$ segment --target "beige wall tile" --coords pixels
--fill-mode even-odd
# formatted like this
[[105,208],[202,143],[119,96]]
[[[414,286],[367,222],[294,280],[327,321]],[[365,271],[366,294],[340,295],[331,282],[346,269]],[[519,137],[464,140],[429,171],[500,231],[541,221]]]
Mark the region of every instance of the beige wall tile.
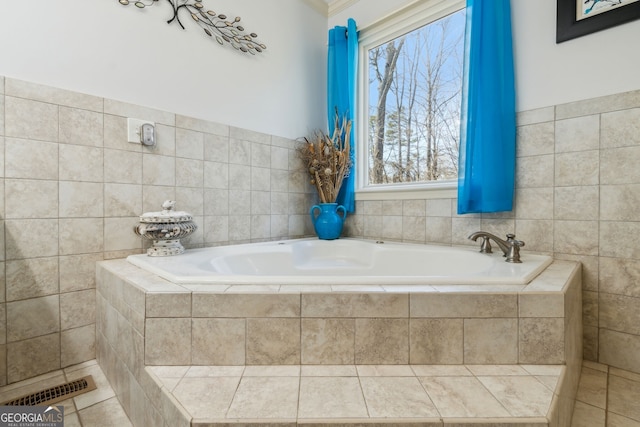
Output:
[[583,308],[582,306],[583,314],[583,325],[590,326],[598,326],[599,322],[599,313],[598,292],[587,291],[583,291],[582,300]]
[[271,137],[269,135],[261,134],[259,138],[262,141],[254,141],[251,146],[251,164],[253,167],[266,168],[271,168],[271,150],[270,141]]
[[142,186],[134,184],[120,184],[104,183],[104,217],[130,217],[142,214]]
[[[213,245],[223,243],[229,241],[228,226],[229,216],[206,216],[204,219],[203,230],[204,238],[204,242]],[[251,235],[253,237],[260,237],[253,234],[253,228]]]
[[605,96],[584,100],[558,105],[556,107],[556,119],[575,117],[630,108],[637,106],[638,91],[630,91],[624,93]]
[[22,98],[54,104],[100,112],[103,111],[103,98],[48,86],[6,77],[6,94]]
[[[9,178],[58,179],[58,144],[49,142],[37,141],[25,139],[5,138],[5,176]],[[35,157],[32,153],[38,153]]]
[[526,244],[526,250],[547,253],[553,253],[553,236],[554,222],[550,220],[516,220],[516,228],[515,228],[518,239],[523,240]]
[[81,327],[62,331],[60,335],[61,359],[61,367],[65,367],[75,365],[85,361],[96,358],[95,343],[95,332],[96,330],[94,324]]
[[244,319],[202,318],[202,319],[192,319],[192,364],[197,365],[245,365],[246,322]]
[[554,188],[555,194],[553,213],[553,218],[557,220],[595,220],[602,219],[599,215],[599,206],[602,195],[601,187],[595,186],[575,186],[571,187],[558,187]]
[[355,348],[355,358],[356,364],[409,364],[409,323],[408,319],[363,319],[357,318],[356,323]]
[[60,357],[60,333],[52,334],[13,343],[7,344],[7,381],[11,383],[34,377],[40,374],[53,371],[61,368]]
[[409,298],[408,294],[302,294],[302,317],[408,317]]
[[602,114],[602,127],[601,144],[602,148],[610,148],[636,145],[640,145],[640,108],[632,108],[624,110],[607,113]]
[[[630,147],[604,149],[600,150],[600,183],[604,185],[609,184],[634,184],[640,182],[640,172],[636,166],[640,160],[640,146],[634,146]],[[624,170],[624,174],[619,172]]]
[[104,200],[103,183],[98,183],[63,181],[59,181],[59,216],[62,218],[73,218],[102,217],[104,214]]
[[549,187],[535,187],[533,188],[523,188],[518,190],[515,200],[515,206],[516,218],[521,219],[553,219],[553,205],[554,201],[553,192],[553,188]]
[[556,121],[555,126],[555,152],[572,152],[590,150],[597,150],[600,146],[600,118],[597,114]]
[[590,255],[598,255],[598,222],[594,221],[561,221],[557,220],[554,224],[554,251],[562,253]]
[[565,342],[564,319],[560,318],[522,318],[519,323],[519,336],[518,363],[531,364],[561,364],[565,362]]
[[[142,207],[142,211],[139,213],[157,211],[162,210],[162,205],[165,200],[176,200],[177,209],[186,210],[182,203],[182,199],[177,200],[176,194],[176,190],[174,187],[160,186],[153,186],[143,185]],[[198,214],[193,211],[188,211],[194,215]]]
[[410,295],[410,310],[412,318],[421,317],[432,317],[436,318],[451,317],[473,317],[477,318],[486,317],[490,318],[503,317],[517,317],[517,296],[506,294],[463,294],[415,293]]
[[524,293],[519,295],[518,296],[518,305],[519,317],[564,317],[565,313],[564,308],[564,296],[560,293]]
[[459,417],[463,418],[480,417],[488,418],[491,417],[507,417],[509,414],[506,410],[485,387],[476,377],[419,377],[421,382],[437,408],[442,417]]
[[102,148],[74,145],[60,144],[59,151],[59,176],[61,180],[99,182],[103,181],[103,167],[104,157]]
[[176,158],[176,185],[182,187],[197,187],[202,188],[204,181],[204,161],[199,160]]
[[148,185],[176,185],[176,160],[174,157],[164,156],[158,156],[151,154],[144,154],[142,157],[142,183]]
[[103,115],[104,134],[104,138],[103,146],[106,148],[131,151],[136,152],[141,152],[142,148],[141,144],[136,144],[128,142],[127,127],[127,118],[123,117],[106,114]]
[[518,360],[518,319],[464,319],[464,364],[515,364]]
[[181,128],[190,129],[212,134],[222,136],[229,136],[230,126],[186,116],[177,114],[175,117],[175,126]]
[[402,219],[402,237],[401,237],[403,241],[420,242],[424,242],[426,238],[426,217],[422,216],[413,217],[411,216],[403,216]]
[[549,187],[553,186],[554,156],[550,155],[543,155],[517,158],[516,167],[516,188],[545,187]]
[[69,292],[79,290],[95,288],[96,262],[100,261],[104,258],[101,253],[96,254],[75,255],[59,257],[60,292]]
[[103,147],[104,135],[104,131],[103,116],[102,112],[96,112],[61,106],[59,112],[59,142],[99,147]]
[[[204,161],[204,188],[233,189],[250,190],[250,174],[248,167],[238,170],[237,167],[233,167],[233,173],[231,173],[231,168],[230,164]],[[232,182],[233,186],[230,186],[230,182]]]
[[355,319],[310,319],[306,318],[301,320],[301,363],[306,364],[329,365],[346,365],[355,363],[355,350],[354,346],[355,338]]
[[640,184],[627,184],[623,185],[604,185],[600,186],[600,220],[605,221],[640,221],[640,216],[637,207],[640,203]]
[[5,234],[6,256],[7,260],[40,257],[54,256],[58,255],[58,220],[54,219],[27,219],[25,220],[9,220],[5,221]]
[[425,238],[425,242],[444,244],[450,244],[452,240],[452,218],[442,217],[427,217],[426,221]]
[[600,257],[599,268],[599,291],[613,294],[624,295],[636,297],[640,297],[640,289],[637,285],[640,281],[640,260],[636,259],[613,258],[612,257]]
[[139,118],[171,126],[176,126],[176,118],[175,114],[142,106],[135,105],[120,101],[109,99],[104,99],[104,112],[107,114],[117,115],[127,117]]
[[56,142],[58,141],[58,106],[53,104],[45,103],[9,96],[5,96],[5,132],[6,136]]
[[176,150],[175,155],[178,157],[192,159],[204,159],[204,133],[180,128],[176,128],[175,135],[176,133]]
[[58,277],[58,257],[48,257],[46,258],[38,258],[10,261],[6,262],[6,297],[7,301],[12,301],[43,296],[56,294],[59,292]]
[[104,183],[119,183],[142,184],[142,154],[119,150],[104,149]]
[[54,181],[31,180],[21,179],[5,179],[5,218],[9,219],[38,218],[58,218],[58,183]]
[[636,243],[640,237],[640,222],[604,221],[600,221],[600,239],[599,256],[640,259],[640,247]]
[[192,357],[191,344],[191,319],[187,318],[148,318],[145,322],[145,365],[190,365]]
[[103,238],[104,220],[101,218],[74,218],[70,219],[59,219],[60,235],[60,240],[59,245],[60,255],[68,255],[89,253],[102,252],[104,249]]
[[95,323],[95,300],[96,296],[94,288],[93,289],[64,293],[60,294],[60,322],[62,331],[79,327],[90,325]]
[[[208,161],[224,163],[228,163],[229,159],[229,139],[225,136],[216,135],[208,133],[204,135],[204,159]],[[282,155],[282,152],[278,153]]]
[[5,133],[5,97],[4,95],[0,95],[0,135],[4,135]]
[[402,230],[403,220],[402,216],[391,216],[384,215],[382,218],[382,238],[387,239],[394,240],[398,240],[402,239]]
[[146,306],[145,315],[147,317],[191,317],[192,313],[191,306],[191,293],[185,292],[180,293],[176,292],[168,293],[163,293],[153,292],[145,295],[145,302]]
[[546,154],[550,154],[554,152],[554,122],[551,121],[519,126],[516,128],[517,134],[517,157],[532,156]]
[[142,246],[141,238],[135,235],[133,228],[139,221],[139,217],[127,217],[123,218],[104,218],[104,251],[114,251],[134,249],[140,250]]
[[600,150],[591,150],[585,151],[569,153],[560,153],[555,155],[555,186],[599,185],[599,166]]
[[640,336],[613,331],[603,328],[599,329],[598,362],[635,372],[640,372]]
[[9,343],[19,341],[49,334],[60,330],[60,321],[59,298],[58,294],[44,297],[35,298],[7,303],[7,340]]
[[239,165],[251,165],[251,142],[249,141],[240,140],[236,138],[230,138],[229,143],[229,163]]
[[609,294],[601,292],[599,295],[599,323],[600,327],[636,335],[640,335],[640,310],[637,309],[640,305],[640,298],[618,295]]
[[523,126],[533,124],[533,123],[550,122],[555,118],[555,107],[545,107],[543,108],[538,108],[534,110],[520,111],[516,112],[516,118],[518,126]]
[[429,365],[438,364],[463,364],[463,319],[410,319],[410,354],[409,363],[414,364],[425,364]]
[[255,318],[247,320],[246,365],[281,365],[300,364],[300,319],[274,318]]

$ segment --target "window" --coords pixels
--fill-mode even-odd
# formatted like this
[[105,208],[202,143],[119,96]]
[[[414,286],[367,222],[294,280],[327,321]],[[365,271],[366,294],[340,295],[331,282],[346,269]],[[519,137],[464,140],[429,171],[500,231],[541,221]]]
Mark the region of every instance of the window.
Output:
[[464,1],[427,1],[363,30],[360,37],[359,104],[358,157],[359,162],[358,190],[363,192],[409,190],[432,188],[455,188],[457,176],[463,65],[465,20]]

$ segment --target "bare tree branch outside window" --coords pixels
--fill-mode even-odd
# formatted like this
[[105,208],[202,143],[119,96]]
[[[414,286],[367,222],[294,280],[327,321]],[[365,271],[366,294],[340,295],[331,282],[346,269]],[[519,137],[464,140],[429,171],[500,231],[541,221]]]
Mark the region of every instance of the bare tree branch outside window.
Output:
[[465,11],[461,10],[369,50],[369,184],[449,180],[457,178],[462,80]]

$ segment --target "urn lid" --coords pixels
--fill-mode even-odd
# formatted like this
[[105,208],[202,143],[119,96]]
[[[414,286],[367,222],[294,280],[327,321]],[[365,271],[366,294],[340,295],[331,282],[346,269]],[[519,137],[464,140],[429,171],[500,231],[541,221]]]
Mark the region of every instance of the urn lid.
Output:
[[171,200],[166,200],[162,205],[163,211],[149,212],[143,214],[139,217],[140,223],[179,223],[192,221],[192,215],[183,211],[173,211],[176,202]]

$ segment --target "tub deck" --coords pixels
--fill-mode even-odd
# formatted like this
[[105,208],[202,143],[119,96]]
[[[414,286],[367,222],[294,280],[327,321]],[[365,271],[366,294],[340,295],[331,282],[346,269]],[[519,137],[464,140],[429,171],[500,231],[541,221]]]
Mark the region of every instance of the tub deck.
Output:
[[558,427],[569,426],[581,365],[581,271],[578,263],[557,260],[527,285],[358,286],[337,289],[283,288],[276,285],[243,287],[172,283],[120,259],[97,263],[97,359],[134,425],[168,427],[266,425],[476,426],[492,427],[512,425]]

